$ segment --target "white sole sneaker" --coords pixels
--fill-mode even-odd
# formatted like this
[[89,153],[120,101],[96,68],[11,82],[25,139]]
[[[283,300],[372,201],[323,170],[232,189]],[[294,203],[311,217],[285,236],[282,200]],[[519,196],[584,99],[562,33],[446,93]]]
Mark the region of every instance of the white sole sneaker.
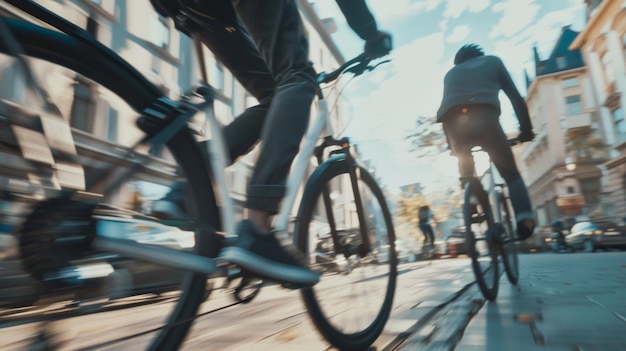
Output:
[[267,259],[236,246],[225,247],[220,253],[217,259],[223,261],[234,264],[261,277],[276,281],[308,286],[312,286],[319,282],[320,278],[319,274],[312,271],[307,268],[284,264]]

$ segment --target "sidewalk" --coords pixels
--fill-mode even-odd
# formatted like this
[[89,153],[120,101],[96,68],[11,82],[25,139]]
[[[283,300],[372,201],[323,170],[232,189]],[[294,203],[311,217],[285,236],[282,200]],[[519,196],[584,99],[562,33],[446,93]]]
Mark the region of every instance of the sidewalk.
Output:
[[617,351],[626,350],[626,252],[600,252],[585,254],[558,254],[520,255],[521,277],[518,287],[511,286],[504,274],[501,279],[499,296],[495,302],[485,303],[478,313],[471,319],[455,349],[456,351],[487,350],[491,351],[544,350],[598,350]]

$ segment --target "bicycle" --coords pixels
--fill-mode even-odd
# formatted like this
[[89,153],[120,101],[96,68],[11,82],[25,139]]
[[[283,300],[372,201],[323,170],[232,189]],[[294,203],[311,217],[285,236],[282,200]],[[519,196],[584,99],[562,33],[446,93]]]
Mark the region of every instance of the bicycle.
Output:
[[[224,172],[228,164],[226,148],[213,107],[216,92],[206,83],[176,100],[171,99],[117,54],[97,41],[84,30],[32,1],[6,0],[9,4],[55,29],[27,21],[0,15],[0,52],[16,59],[24,69],[27,81],[42,103],[43,109],[32,111],[6,99],[0,99],[0,120],[14,132],[11,136],[2,135],[2,152],[21,160],[24,169],[17,173],[0,167],[2,179],[21,180],[21,196],[28,196],[34,205],[25,214],[19,233],[24,266],[33,277],[63,289],[67,287],[67,277],[59,274],[74,274],[80,262],[96,253],[111,253],[135,260],[150,262],[181,271],[186,276],[165,321],[150,316],[143,331],[85,348],[92,349],[149,336],[149,350],[174,350],[182,345],[194,320],[200,315],[199,310],[215,279],[241,280],[233,292],[235,304],[251,302],[260,288],[258,280],[229,263],[215,260],[221,248],[228,244],[234,230],[235,215]],[[313,260],[317,240],[325,240],[326,250],[347,262],[339,276],[323,275],[317,285],[300,290],[310,317],[322,335],[334,346],[346,350],[365,349],[379,337],[390,314],[396,285],[397,267],[394,226],[384,195],[374,178],[355,156],[349,138],[334,138],[322,86],[333,82],[345,73],[360,75],[377,67],[360,54],[331,72],[318,74],[317,116],[310,125],[287,182],[287,193],[275,221],[275,231],[290,240],[309,257],[311,270],[323,271]],[[122,132],[133,141],[126,144],[98,142],[88,134],[70,130],[60,111],[34,76],[23,56],[41,60],[60,70],[62,76],[98,83],[117,102],[122,101],[139,114],[134,127],[129,123]],[[183,179],[192,189],[185,202],[190,218],[162,220],[139,211],[123,200],[138,179],[165,185]],[[191,241],[178,250],[141,241],[173,232],[180,236],[191,234]],[[19,133],[44,141],[39,144],[49,158],[32,159]],[[195,116],[204,114],[209,124],[211,137],[210,147],[202,150],[198,141],[205,134],[193,124]],[[296,205],[300,184],[304,184],[295,219],[289,213]],[[310,176],[305,176],[312,156],[319,162]],[[347,307],[352,301],[367,299],[358,309]],[[383,246],[388,257],[385,261],[378,258]],[[60,132],[65,138],[54,138],[48,131]],[[73,275],[72,279],[81,281],[90,279]],[[108,271],[96,278],[107,280]],[[337,296],[347,289],[350,297]]]
[[[498,256],[501,256],[507,277],[511,284],[516,285],[519,279],[519,269],[516,242],[516,231],[512,218],[510,200],[508,196],[506,184],[499,174],[492,161],[489,161],[489,168],[482,179],[476,176],[462,177],[461,179],[465,184],[463,213],[470,257],[472,262],[472,269],[481,292],[485,298],[491,301],[495,300],[498,294],[500,273]],[[471,154],[483,151],[480,147],[474,147]],[[516,139],[510,139],[509,144],[514,145],[520,142]],[[485,187],[482,181],[487,182]]]

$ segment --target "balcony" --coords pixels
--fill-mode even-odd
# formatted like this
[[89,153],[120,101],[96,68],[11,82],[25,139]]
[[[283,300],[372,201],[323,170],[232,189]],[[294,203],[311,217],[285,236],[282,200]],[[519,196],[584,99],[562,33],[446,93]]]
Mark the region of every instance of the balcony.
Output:
[[592,117],[590,113],[582,113],[584,114],[570,115],[566,115],[562,116],[561,120],[562,122],[562,126],[565,130],[584,127],[592,125]]

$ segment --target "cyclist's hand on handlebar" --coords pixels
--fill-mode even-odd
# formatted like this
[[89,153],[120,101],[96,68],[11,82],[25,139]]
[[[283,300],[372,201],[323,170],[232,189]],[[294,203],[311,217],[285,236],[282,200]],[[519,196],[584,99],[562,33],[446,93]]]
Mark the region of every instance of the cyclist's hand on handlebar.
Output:
[[392,49],[392,38],[390,33],[382,31],[378,31],[372,35],[366,40],[364,50],[365,56],[369,58],[375,58],[384,56],[388,54]]
[[535,136],[535,134],[532,130],[530,131],[521,131],[521,132],[518,137],[519,142],[528,142],[534,140]]

